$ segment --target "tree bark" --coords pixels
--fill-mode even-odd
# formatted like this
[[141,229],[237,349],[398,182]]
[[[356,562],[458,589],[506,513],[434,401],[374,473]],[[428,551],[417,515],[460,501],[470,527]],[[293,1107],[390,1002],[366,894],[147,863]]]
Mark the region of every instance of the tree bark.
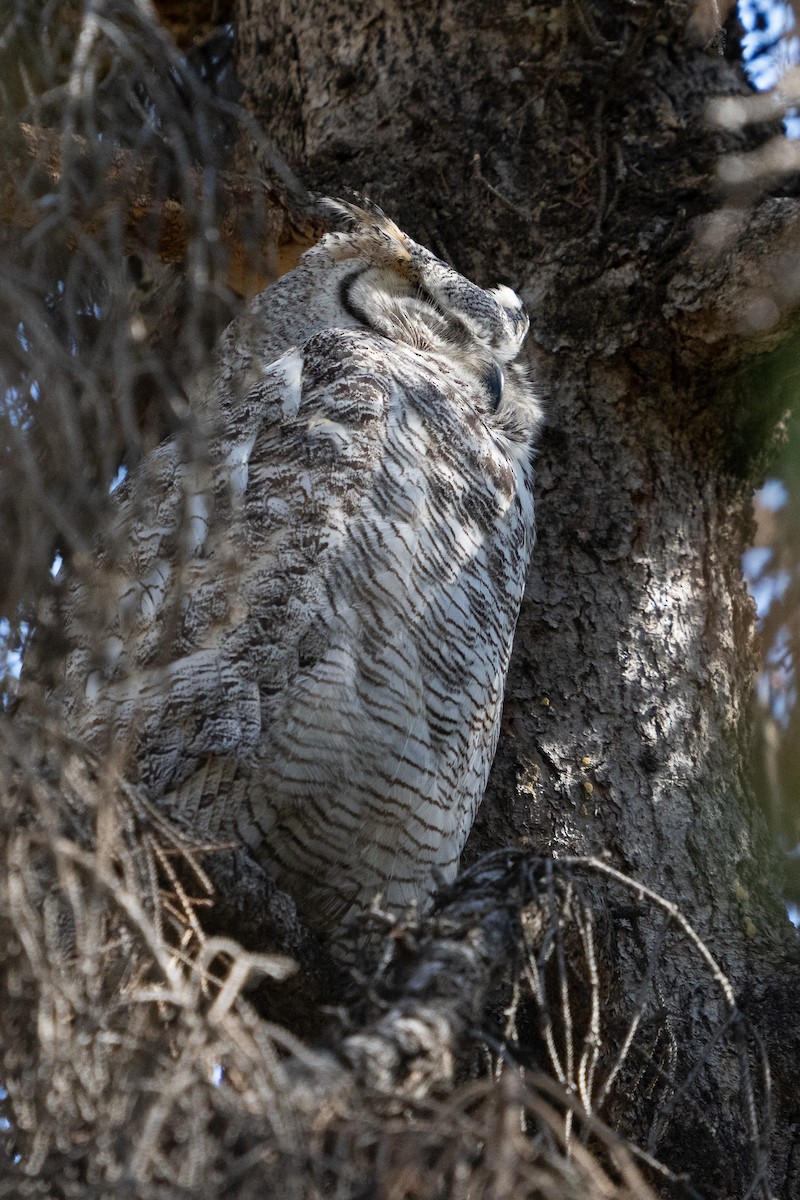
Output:
[[[298,175],[321,192],[363,191],[404,228],[483,286],[506,281],[521,292],[531,315],[532,359],[548,414],[538,465],[538,542],[507,692],[504,738],[466,856],[520,842],[543,854],[601,854],[681,907],[732,979],[741,1006],[756,1019],[772,1063],[775,1112],[772,1187],[788,1200],[800,1183],[797,991],[799,980],[797,939],[782,911],[772,851],[748,781],[752,688],[757,665],[752,604],[742,580],[740,557],[749,535],[751,501],[780,412],[780,400],[757,392],[740,368],[786,342],[800,297],[800,203],[795,197],[723,197],[714,178],[721,155],[756,144],[761,134],[721,135],[704,118],[712,97],[747,93],[741,66],[693,43],[687,32],[690,3],[573,0],[559,7],[432,0],[331,0],[239,1],[240,74],[249,104]],[[730,1063],[707,1068],[716,1085],[709,1109],[674,1112],[669,1136],[673,1166],[688,1171],[698,1187],[733,1196],[743,1191]],[[669,1009],[696,1055],[721,1018],[716,1001],[695,1002],[696,971],[691,948],[675,946],[660,982]],[[641,976],[641,947],[623,938],[612,948],[616,981],[609,1011],[622,1013]],[[640,935],[651,950],[658,936],[654,924]]]

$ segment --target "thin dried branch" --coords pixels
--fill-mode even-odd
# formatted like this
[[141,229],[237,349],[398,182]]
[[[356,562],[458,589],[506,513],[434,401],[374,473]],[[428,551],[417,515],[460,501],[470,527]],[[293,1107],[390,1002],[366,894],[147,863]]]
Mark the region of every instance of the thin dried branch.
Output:
[[[677,1063],[669,1096],[658,1104],[647,1149],[610,1132],[615,1095],[631,1107],[646,1102],[638,1062],[656,1054],[654,981],[669,964],[669,938],[689,938],[702,969],[693,983],[732,1004],[732,995],[712,957],[676,907],[597,859],[555,862],[520,851],[491,855],[441,894],[429,917],[391,925],[388,956],[362,984],[362,1000],[349,1001],[349,1017],[327,1031],[325,1050],[312,1047],[252,1007],[246,995],[254,972],[287,980],[287,959],[245,951],[232,939],[196,936],[188,895],[168,908],[176,874],[162,867],[178,853],[195,874],[197,849],[97,764],[56,754],[40,739],[37,752],[5,740],[0,841],[6,866],[0,891],[2,1075],[10,1096],[9,1156],[20,1156],[28,1179],[58,1179],[68,1156],[86,1194],[110,1195],[121,1175],[134,1180],[138,1195],[215,1195],[223,1184],[239,1197],[279,1185],[286,1196],[346,1196],[355,1178],[372,1179],[379,1195],[413,1183],[420,1196],[650,1196],[639,1169],[667,1181],[675,1174],[658,1156],[659,1139],[677,1105],[691,1105],[706,1062]],[[643,921],[650,907],[669,914],[621,1039],[607,1007],[602,942],[608,936],[609,898],[586,883],[595,877],[634,896]],[[492,1016],[492,995],[510,962],[520,1010],[528,1005],[561,1079],[549,1082]],[[742,1044],[743,1129],[763,1147],[765,1098],[752,1083],[753,1047]],[[491,1077],[458,1086],[457,1077],[475,1040],[491,1047],[498,1067]],[[724,1052],[744,1020],[733,1007],[705,1050],[705,1058]],[[755,1195],[765,1195],[763,1153],[753,1173]],[[631,921],[627,910],[613,937],[625,937]],[[244,1155],[228,1156],[232,1137]]]
[[0,136],[8,167],[0,193],[0,397],[0,558],[10,566],[0,581],[0,617],[14,627],[37,618],[38,601],[49,594],[53,558],[89,555],[110,514],[109,489],[120,467],[130,467],[168,433],[182,435],[189,455],[202,456],[202,437],[188,405],[194,378],[208,365],[216,337],[247,297],[294,260],[319,228],[312,215],[303,215],[306,192],[231,95],[229,66],[220,83],[217,60],[182,55],[172,45],[148,4],[72,2],[65,5],[19,5],[0,27]]

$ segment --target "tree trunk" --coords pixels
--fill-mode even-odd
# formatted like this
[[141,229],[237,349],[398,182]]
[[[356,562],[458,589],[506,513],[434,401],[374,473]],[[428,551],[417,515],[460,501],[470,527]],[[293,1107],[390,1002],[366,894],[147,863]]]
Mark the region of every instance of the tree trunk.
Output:
[[[687,35],[688,3],[575,0],[560,6],[376,0],[239,1],[240,73],[249,103],[299,176],[324,193],[359,190],[383,206],[404,229],[484,286],[506,281],[522,293],[530,311],[533,361],[548,415],[538,465],[538,542],[507,692],[505,733],[466,857],[517,843],[554,855],[599,855],[680,906],[718,960],[768,1046],[774,1089],[773,1189],[788,1200],[800,1185],[796,938],[780,906],[773,855],[748,782],[751,695],[756,667],[753,608],[742,581],[740,557],[749,535],[751,500],[781,407],[746,383],[740,367],[786,340],[799,295],[800,203],[792,197],[725,200],[714,179],[721,154],[747,146],[744,135],[720,135],[704,119],[711,98],[748,91],[739,67]],[[741,1195],[747,1155],[733,1111],[741,1088],[736,1058],[705,1064],[705,1107],[676,1108],[656,1150],[714,1194]],[[722,1017],[718,1002],[697,996],[696,948],[684,940],[659,967],[662,1001],[691,1063]],[[658,938],[657,922],[644,922],[634,938],[615,937],[605,969],[615,974],[609,1013],[621,1020]]]

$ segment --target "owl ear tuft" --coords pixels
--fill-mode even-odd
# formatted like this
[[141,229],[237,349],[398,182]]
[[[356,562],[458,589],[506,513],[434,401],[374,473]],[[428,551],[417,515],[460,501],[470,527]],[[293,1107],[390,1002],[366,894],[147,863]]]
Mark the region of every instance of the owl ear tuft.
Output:
[[331,230],[342,230],[353,231],[383,221],[389,220],[381,208],[368,198],[354,191],[349,191],[346,197],[319,197],[316,202],[316,208]]
[[409,276],[412,259],[413,243],[381,209],[361,196],[358,204],[345,200],[322,197],[317,203],[318,211],[330,231],[321,244],[334,259],[363,257],[377,266],[389,267],[405,278]]

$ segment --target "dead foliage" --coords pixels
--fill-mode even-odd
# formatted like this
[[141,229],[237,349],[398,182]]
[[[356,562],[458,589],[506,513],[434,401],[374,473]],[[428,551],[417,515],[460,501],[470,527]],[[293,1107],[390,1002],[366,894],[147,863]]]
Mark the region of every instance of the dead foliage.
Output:
[[[493,854],[446,889],[427,918],[399,924],[377,911],[373,920],[386,928],[385,959],[339,998],[339,1008],[319,1007],[317,1036],[300,1039],[288,1024],[275,1022],[261,978],[279,990],[295,968],[286,956],[248,951],[232,938],[206,935],[202,916],[211,891],[203,863],[209,848],[194,846],[122,780],[63,739],[4,726],[2,746],[0,932],[0,1076],[6,1089],[1,1195],[380,1197],[650,1197],[652,1188],[680,1182],[669,1162],[669,1120],[678,1109],[702,1105],[709,1065],[727,1057],[741,1110],[739,1154],[754,1195],[766,1195],[769,1100],[765,1064],[718,965],[676,908],[598,860],[545,860],[520,851]],[[689,1062],[682,1046],[688,997],[670,990],[671,950],[687,938],[697,951],[691,1003],[717,1015],[702,1055]],[[642,958],[641,988],[620,1007],[609,971],[610,943],[635,942],[654,920],[660,927],[654,950]]]
[[[230,32],[223,29],[186,56],[177,51],[149,5],[137,0],[109,3],[4,4],[0,13],[0,141],[5,169],[0,191],[0,482],[0,616],[18,627],[21,610],[46,593],[54,555],[88,554],[110,511],[109,487],[121,465],[131,467],[169,432],[191,442],[196,435],[187,406],[192,382],[206,363],[217,336],[247,296],[276,274],[284,244],[309,233],[292,225],[287,211],[298,211],[295,182],[238,106]],[[240,141],[263,147],[257,163],[237,167]]]

